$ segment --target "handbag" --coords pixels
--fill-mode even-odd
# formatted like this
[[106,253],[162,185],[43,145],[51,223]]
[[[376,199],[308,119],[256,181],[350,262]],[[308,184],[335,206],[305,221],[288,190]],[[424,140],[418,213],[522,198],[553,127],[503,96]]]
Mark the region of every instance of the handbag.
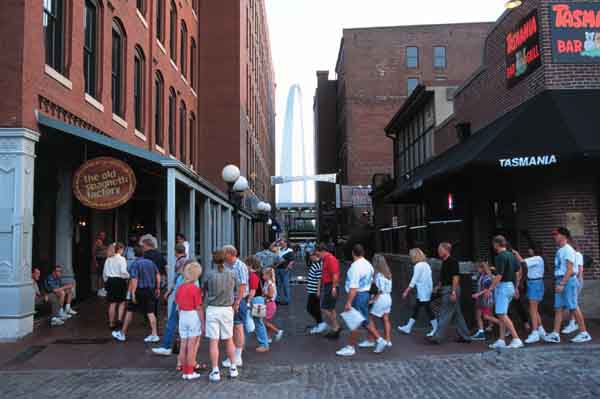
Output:
[[263,297],[255,297],[252,302],[250,312],[252,317],[261,318],[266,318],[267,308],[266,310],[266,305]]
[[255,330],[255,324],[253,319],[250,314],[250,310],[247,310],[247,316],[245,320],[245,331],[250,334],[251,332],[252,334]]

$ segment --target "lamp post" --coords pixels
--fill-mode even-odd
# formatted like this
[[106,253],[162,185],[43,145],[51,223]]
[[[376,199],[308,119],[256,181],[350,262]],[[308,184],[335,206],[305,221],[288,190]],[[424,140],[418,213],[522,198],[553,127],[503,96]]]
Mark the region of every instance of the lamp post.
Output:
[[239,168],[234,165],[226,165],[222,172],[222,177],[228,186],[228,196],[229,200],[233,205],[233,216],[234,244],[237,250],[240,251],[239,222],[239,211],[241,196],[249,187],[247,179],[241,175]]
[[269,240],[268,239],[269,235],[267,231],[267,227],[268,223],[271,219],[270,220],[271,205],[267,202],[262,201],[257,204],[257,211],[261,214],[261,218],[259,220],[263,222],[263,241]]

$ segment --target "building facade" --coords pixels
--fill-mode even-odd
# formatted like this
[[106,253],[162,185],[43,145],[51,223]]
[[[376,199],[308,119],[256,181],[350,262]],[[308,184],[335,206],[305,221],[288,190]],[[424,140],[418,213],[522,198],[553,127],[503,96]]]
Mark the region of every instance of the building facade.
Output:
[[[434,157],[412,169],[408,175],[395,174],[395,188],[375,190],[375,196],[388,204],[423,208],[421,220],[407,222],[396,236],[380,234],[382,251],[421,244],[431,255],[439,241],[450,241],[455,244],[457,256],[465,260],[492,260],[491,239],[496,234],[505,235],[514,247],[523,251],[534,245],[546,261],[548,291],[552,287],[555,246],[552,237],[552,230],[563,225],[571,230],[574,245],[593,260],[585,265],[585,285],[581,297],[584,311],[595,317],[600,313],[600,304],[593,293],[598,288],[600,250],[598,224],[598,157],[600,145],[596,132],[599,118],[593,109],[600,101],[600,60],[594,55],[600,53],[600,45],[589,38],[588,31],[599,27],[600,1],[568,2],[540,0],[524,2],[522,7],[503,13],[486,39],[483,66],[461,85],[454,95],[454,111],[448,122],[433,129]],[[401,148],[403,120],[412,114],[408,109],[400,109],[398,117],[387,127],[395,148]],[[393,227],[393,221],[382,218],[378,227],[380,231]],[[416,110],[424,110],[426,106],[415,97],[412,101]],[[420,243],[413,230],[418,226],[422,229]],[[394,156],[400,161],[401,152],[397,151]]]
[[[158,238],[159,246],[174,266],[175,232],[185,233],[190,244],[190,254],[208,265],[212,249],[234,241],[234,224],[239,220],[240,246],[243,254],[251,253],[254,236],[253,209],[246,207],[237,214],[219,179],[202,171],[203,145],[218,148],[227,146],[227,134],[208,142],[202,139],[198,96],[201,92],[200,37],[200,1],[142,0],[133,1],[85,0],[10,1],[0,3],[0,33],[12,39],[2,42],[3,55],[0,66],[3,76],[0,88],[4,94],[0,100],[0,183],[5,189],[0,196],[0,339],[15,339],[31,332],[33,324],[33,289],[30,269],[37,266],[45,276],[56,263],[63,267],[64,279],[76,281],[78,298],[87,298],[97,289],[98,270],[94,262],[93,245],[100,232],[106,233],[106,242],[126,242],[130,236],[150,233]],[[239,161],[224,153],[222,165]]]

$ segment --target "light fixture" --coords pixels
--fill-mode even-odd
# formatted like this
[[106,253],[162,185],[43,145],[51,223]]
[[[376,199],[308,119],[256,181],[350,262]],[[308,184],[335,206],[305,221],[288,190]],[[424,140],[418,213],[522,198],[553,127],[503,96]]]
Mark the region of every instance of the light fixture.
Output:
[[265,202],[265,212],[269,213],[270,211],[271,213],[272,208],[271,204],[267,202]]
[[248,182],[246,178],[242,176],[239,176],[233,185],[233,191],[238,193],[242,193],[248,190],[249,186]]
[[256,209],[260,212],[267,212],[267,208],[268,204],[265,202],[262,201],[257,204]]
[[240,170],[237,166],[233,165],[229,165],[225,166],[222,171],[222,177],[224,181],[228,184],[234,184],[239,179],[241,174]]
[[508,0],[505,4],[505,8],[509,9],[513,9],[518,7],[522,5],[524,1],[520,0]]

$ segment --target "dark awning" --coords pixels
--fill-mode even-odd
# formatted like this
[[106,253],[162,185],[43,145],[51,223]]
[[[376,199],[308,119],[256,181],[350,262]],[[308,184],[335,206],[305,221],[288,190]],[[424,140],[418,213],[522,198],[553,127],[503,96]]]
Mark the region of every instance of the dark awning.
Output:
[[410,192],[418,189],[431,180],[451,174],[471,166],[484,166],[501,168],[507,159],[515,166],[522,162],[526,164],[533,159],[541,164],[555,156],[557,165],[577,157],[588,158],[600,153],[600,90],[563,90],[561,91],[547,91],[531,99],[473,135],[417,169],[390,194],[385,198],[389,201],[397,201]]

